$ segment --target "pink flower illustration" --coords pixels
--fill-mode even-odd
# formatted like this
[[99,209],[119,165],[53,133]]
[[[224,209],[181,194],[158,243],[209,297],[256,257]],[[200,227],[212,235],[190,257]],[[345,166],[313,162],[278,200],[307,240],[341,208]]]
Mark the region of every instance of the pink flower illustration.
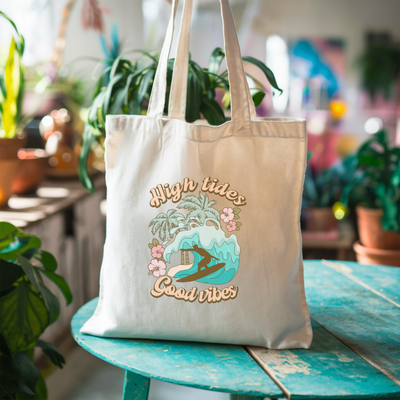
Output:
[[165,249],[160,244],[155,246],[151,249],[152,257],[157,258],[161,258]]
[[227,223],[230,221],[232,221],[234,218],[234,213],[232,208],[225,208],[224,207],[223,212],[221,215],[222,220]]
[[227,225],[228,232],[229,230],[230,232],[236,230],[236,223],[235,221],[230,221]]
[[149,275],[153,274],[156,277],[162,276],[166,274],[166,264],[162,261],[154,259],[153,259],[149,265],[148,266],[149,271]]

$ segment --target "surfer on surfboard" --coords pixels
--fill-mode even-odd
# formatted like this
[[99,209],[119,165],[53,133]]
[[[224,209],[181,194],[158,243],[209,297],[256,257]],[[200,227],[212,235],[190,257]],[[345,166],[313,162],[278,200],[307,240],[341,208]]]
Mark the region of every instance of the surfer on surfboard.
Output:
[[198,264],[198,272],[200,272],[202,268],[206,268],[205,269],[209,268],[208,265],[211,261],[211,258],[213,258],[217,260],[219,260],[219,258],[217,258],[209,254],[205,249],[198,247],[198,245],[194,245],[192,249],[187,249],[185,250],[193,251],[197,252],[199,255],[203,257],[203,258]]

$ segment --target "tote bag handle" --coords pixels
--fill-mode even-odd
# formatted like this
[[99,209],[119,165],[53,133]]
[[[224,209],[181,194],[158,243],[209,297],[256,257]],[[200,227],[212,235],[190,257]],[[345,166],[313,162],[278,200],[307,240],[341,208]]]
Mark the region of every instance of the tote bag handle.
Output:
[[[233,130],[233,135],[251,135],[251,120],[255,115],[255,109],[250,94],[242,61],[233,17],[228,0],[220,0],[223,25],[224,40],[231,94],[231,103]],[[175,63],[170,99],[171,118],[184,119],[186,104],[186,93],[188,64],[189,42],[190,25],[192,9],[192,0],[186,0],[183,12],[181,30],[179,38],[177,56]],[[168,59],[172,41],[177,4],[177,0],[173,0],[171,15],[154,82],[147,116],[161,118],[163,113],[165,98],[166,79]]]

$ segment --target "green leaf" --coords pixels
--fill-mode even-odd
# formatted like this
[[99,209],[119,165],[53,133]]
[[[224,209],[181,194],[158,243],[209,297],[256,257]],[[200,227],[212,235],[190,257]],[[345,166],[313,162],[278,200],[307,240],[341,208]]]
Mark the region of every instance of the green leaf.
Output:
[[104,87],[102,87],[103,80],[106,75],[108,74],[111,69],[111,66],[109,66],[104,69],[102,74],[100,76],[94,89],[93,95],[92,98],[92,103],[94,100],[101,91],[104,90]]
[[241,211],[242,210],[238,207],[235,207],[233,210],[234,214],[239,214]]
[[28,260],[24,257],[18,254],[17,256],[19,264],[33,286],[38,293],[42,292],[40,287],[36,277],[34,268],[30,261]]
[[12,354],[22,351],[26,351],[33,347],[37,339],[41,335],[48,325],[49,319],[49,313],[43,300],[28,281],[22,281],[12,292],[0,299],[0,329],[6,340]]
[[36,257],[47,271],[53,272],[57,269],[58,265],[56,260],[54,256],[50,253],[42,250],[38,253],[38,257]]
[[284,91],[283,90],[279,88],[274,75],[273,73],[265,64],[258,60],[250,56],[246,56],[242,57],[243,61],[248,62],[254,65],[260,69],[264,74],[273,88],[274,88],[282,93]]
[[152,243],[149,243],[148,246],[151,250],[154,246]]
[[217,74],[220,68],[222,62],[225,56],[225,55],[224,51],[220,48],[219,47],[214,49],[210,56],[209,62],[209,66],[208,70],[210,73]]
[[243,223],[238,222],[236,224],[237,229],[238,228],[243,225],[241,224]]
[[154,238],[152,242],[154,246],[158,245],[159,243],[159,241],[158,240]]
[[235,215],[234,218],[234,220],[236,220],[240,219],[240,216],[239,215]]
[[41,373],[39,373],[39,378],[37,383],[35,387],[35,391],[37,394],[34,399],[35,400],[47,400],[48,398],[47,388],[45,382]]
[[13,360],[13,365],[14,363],[15,368],[21,379],[28,388],[34,392],[35,392],[35,388],[37,383],[39,379],[39,372],[32,360],[23,352],[18,352],[15,356]]
[[37,270],[44,274],[46,277],[56,284],[64,296],[66,301],[66,305],[69,305],[72,301],[73,297],[72,294],[68,285],[63,277],[51,271],[43,270],[37,268]]
[[198,79],[201,82],[203,90],[203,94],[206,94],[207,92],[210,88],[210,80],[209,75],[205,73],[202,69],[196,62],[192,61],[190,61],[189,66],[190,70]]
[[113,115],[114,115],[120,112],[122,108],[125,98],[125,88],[123,87],[119,89],[114,93],[112,101],[110,106],[109,107],[108,114]]
[[50,290],[46,287],[40,274],[38,271],[38,267],[34,270],[40,289],[40,291],[44,300],[46,306],[49,312],[49,325],[56,321],[59,316],[60,312],[60,305],[58,300]]
[[261,91],[258,91],[258,92],[252,95],[252,97],[255,107],[258,107],[261,103],[265,96],[265,93]]
[[41,247],[41,243],[40,239],[35,236],[25,234],[18,238],[18,242],[13,243],[5,249],[0,251],[0,259],[9,260],[13,260],[17,259],[17,254],[24,254],[28,250],[32,248],[38,249]]
[[9,288],[19,279],[24,276],[24,272],[20,266],[16,264],[3,260],[0,260],[0,277],[1,275],[0,284],[0,292],[5,290]]
[[200,119],[200,109],[203,91],[202,85],[198,78],[194,74],[189,74],[188,77],[187,87],[186,108],[186,113],[185,118],[187,122],[193,122]]
[[93,132],[93,128],[87,123],[85,123],[84,130],[82,136],[82,141],[81,150],[79,156],[78,164],[79,168],[78,167],[79,178],[82,184],[89,192],[94,193],[94,186],[87,167],[89,152],[90,154],[91,147],[96,138]]
[[155,74],[155,70],[153,69],[149,69],[143,76],[141,80],[137,94],[137,99],[140,105],[143,101],[149,89],[150,83],[153,79]]
[[0,354],[4,354],[6,356],[10,358],[12,358],[11,352],[9,348],[5,338],[1,332],[0,333]]
[[7,222],[0,222],[0,241],[1,241],[7,236],[10,234],[15,232],[19,229],[12,224]]
[[42,349],[43,353],[47,355],[52,363],[56,366],[62,369],[64,364],[65,364],[65,360],[63,356],[59,353],[57,349],[53,344],[39,339],[39,340],[36,341],[36,347],[38,347]]
[[223,111],[219,104],[214,100],[204,97],[201,106],[200,110],[210,125],[218,126],[226,122],[226,119]]

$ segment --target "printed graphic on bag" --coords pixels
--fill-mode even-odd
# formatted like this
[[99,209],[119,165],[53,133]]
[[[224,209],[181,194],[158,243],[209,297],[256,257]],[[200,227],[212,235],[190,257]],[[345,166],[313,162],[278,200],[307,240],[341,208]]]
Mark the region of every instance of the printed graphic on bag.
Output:
[[[240,231],[241,223],[239,223],[241,208],[234,205],[246,205],[246,199],[234,190],[229,190],[229,184],[218,185],[218,180],[206,177],[197,195],[198,184],[186,177],[183,184],[177,183],[170,187],[169,184],[160,184],[151,190],[152,198],[149,205],[156,208],[171,199],[173,203],[178,203],[176,207],[158,215],[150,222],[149,226],[153,235],[158,235],[159,240],[155,237],[149,245],[152,259],[148,266],[148,274],[158,278],[151,293],[153,297],[170,296],[187,301],[214,302],[236,298],[238,289],[232,285],[221,290],[214,287],[201,291],[197,294],[198,289],[194,287],[186,292],[183,288],[177,289],[172,283],[174,278],[175,283],[192,282],[198,282],[214,285],[222,285],[231,281],[239,269],[240,249],[237,237],[233,232]],[[209,199],[208,192],[225,198],[233,203],[232,207],[224,207],[221,211],[217,207],[217,201]],[[182,198],[182,194],[188,192],[194,193]],[[180,253],[180,261],[173,263],[173,259],[177,260]]]

